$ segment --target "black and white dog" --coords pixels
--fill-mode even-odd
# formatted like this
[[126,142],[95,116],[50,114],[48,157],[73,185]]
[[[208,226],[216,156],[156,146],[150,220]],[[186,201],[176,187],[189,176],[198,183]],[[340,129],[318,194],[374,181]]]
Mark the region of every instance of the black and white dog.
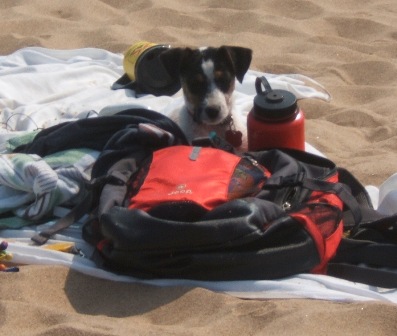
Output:
[[246,142],[246,124],[238,125],[236,121],[240,118],[233,117],[233,94],[236,79],[241,83],[250,65],[252,57],[252,50],[247,48],[231,46],[222,46],[218,48],[210,47],[197,49],[185,48],[173,48],[162,53],[160,58],[164,66],[171,75],[178,76],[183,90],[185,105],[183,110],[176,111],[169,117],[178,124],[185,133],[189,141],[198,137],[207,137],[210,131],[215,131],[219,137],[224,138],[235,147],[240,147],[242,142]]

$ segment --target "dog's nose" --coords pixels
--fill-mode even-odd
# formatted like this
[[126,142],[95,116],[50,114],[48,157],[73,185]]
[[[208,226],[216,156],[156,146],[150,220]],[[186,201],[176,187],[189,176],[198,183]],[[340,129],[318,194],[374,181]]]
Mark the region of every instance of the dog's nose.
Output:
[[219,113],[220,112],[218,108],[214,107],[207,107],[205,110],[205,112],[210,119],[214,119],[218,117]]

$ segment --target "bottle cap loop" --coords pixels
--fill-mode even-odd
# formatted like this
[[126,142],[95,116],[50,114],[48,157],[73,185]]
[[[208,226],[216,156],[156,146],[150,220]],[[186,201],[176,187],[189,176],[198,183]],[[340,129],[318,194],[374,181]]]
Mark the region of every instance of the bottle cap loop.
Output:
[[[257,78],[255,84],[257,94],[254,99],[254,114],[260,118],[276,121],[288,119],[289,118],[296,114],[297,108],[297,100],[294,94],[288,91],[284,90],[272,89],[269,83],[266,78],[263,76]],[[265,90],[262,89],[262,85],[263,86]]]

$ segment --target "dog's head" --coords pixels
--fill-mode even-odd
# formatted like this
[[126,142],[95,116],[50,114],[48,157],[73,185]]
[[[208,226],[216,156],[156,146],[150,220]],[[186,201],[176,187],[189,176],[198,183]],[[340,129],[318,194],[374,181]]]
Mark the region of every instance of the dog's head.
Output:
[[194,122],[212,125],[217,125],[227,121],[231,114],[232,102],[232,94],[235,89],[235,78],[241,83],[250,65],[252,57],[252,50],[242,47],[222,46],[218,48],[211,47],[198,49],[182,48],[173,48],[162,53],[160,56],[164,66],[171,75],[179,77],[184,94],[187,110],[192,114]]

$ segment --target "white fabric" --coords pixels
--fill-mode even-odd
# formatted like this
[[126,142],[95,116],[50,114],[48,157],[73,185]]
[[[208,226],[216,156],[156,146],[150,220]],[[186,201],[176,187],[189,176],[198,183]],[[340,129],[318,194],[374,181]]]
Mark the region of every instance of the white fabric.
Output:
[[[94,49],[81,49],[65,51],[39,48],[26,48],[18,51],[8,56],[0,56],[0,107],[2,111],[1,117],[4,128],[9,131],[24,131],[47,127],[65,121],[97,115],[91,111],[98,112],[105,108],[101,115],[113,113],[123,107],[139,106],[148,107],[164,114],[184,104],[180,91],[173,97],[155,97],[150,94],[136,98],[129,90],[109,90],[110,86],[123,74],[122,61],[122,55],[113,54],[104,50]],[[255,90],[254,82],[257,76],[265,74],[274,89],[287,89],[293,92],[299,98],[314,98],[329,100],[330,96],[322,87],[309,78],[298,74],[288,75],[277,75],[260,73],[255,71],[249,71],[245,77],[243,85],[238,84],[236,90],[236,108],[242,112],[242,116],[246,116],[251,107]]]
[[51,214],[54,207],[72,200],[79,201],[79,194],[89,180],[91,175],[91,168],[99,154],[97,151],[84,149],[72,149],[53,154],[43,158],[33,154],[14,153],[10,154],[0,154],[0,214],[13,210],[16,215],[22,218],[32,220],[38,220],[46,215]]
[[[165,114],[184,103],[180,91],[174,97],[155,97],[151,95],[136,97],[130,91],[122,90],[111,91],[110,86],[123,74],[122,63],[122,55],[98,49],[54,50],[39,48],[26,48],[9,55],[0,57],[0,103],[2,127],[0,133],[1,151],[6,152],[5,141],[16,134],[43,128],[65,121],[114,113],[124,108],[138,106],[147,107]],[[354,283],[327,276],[303,274],[275,281],[242,281],[212,282],[177,280],[156,280],[143,282],[163,286],[185,285],[190,286],[199,286],[245,298],[307,298],[356,301],[363,300],[379,300],[397,303],[397,289],[387,290]],[[0,230],[0,237],[10,241],[8,251],[14,254],[14,262],[25,264],[61,264],[90,275],[110,280],[133,282],[141,280],[130,277],[116,275],[99,269],[88,259],[61,252],[47,250],[30,245],[30,238],[34,232],[31,227],[21,230]],[[255,94],[254,82],[257,76],[265,75],[274,89],[286,89],[295,93],[298,98],[315,98],[327,101],[331,98],[326,90],[313,80],[299,74],[279,75],[266,74],[250,70],[245,77],[243,84],[236,84],[236,108],[241,111],[241,117],[245,118],[252,105],[253,98]],[[379,187],[369,186],[368,190],[381,211],[389,214],[396,212],[397,190],[397,174],[393,176]],[[76,226],[55,237],[50,243],[57,241],[73,241],[89,256],[90,248],[79,236],[79,227]],[[315,148],[307,144],[307,150],[319,154]]]

